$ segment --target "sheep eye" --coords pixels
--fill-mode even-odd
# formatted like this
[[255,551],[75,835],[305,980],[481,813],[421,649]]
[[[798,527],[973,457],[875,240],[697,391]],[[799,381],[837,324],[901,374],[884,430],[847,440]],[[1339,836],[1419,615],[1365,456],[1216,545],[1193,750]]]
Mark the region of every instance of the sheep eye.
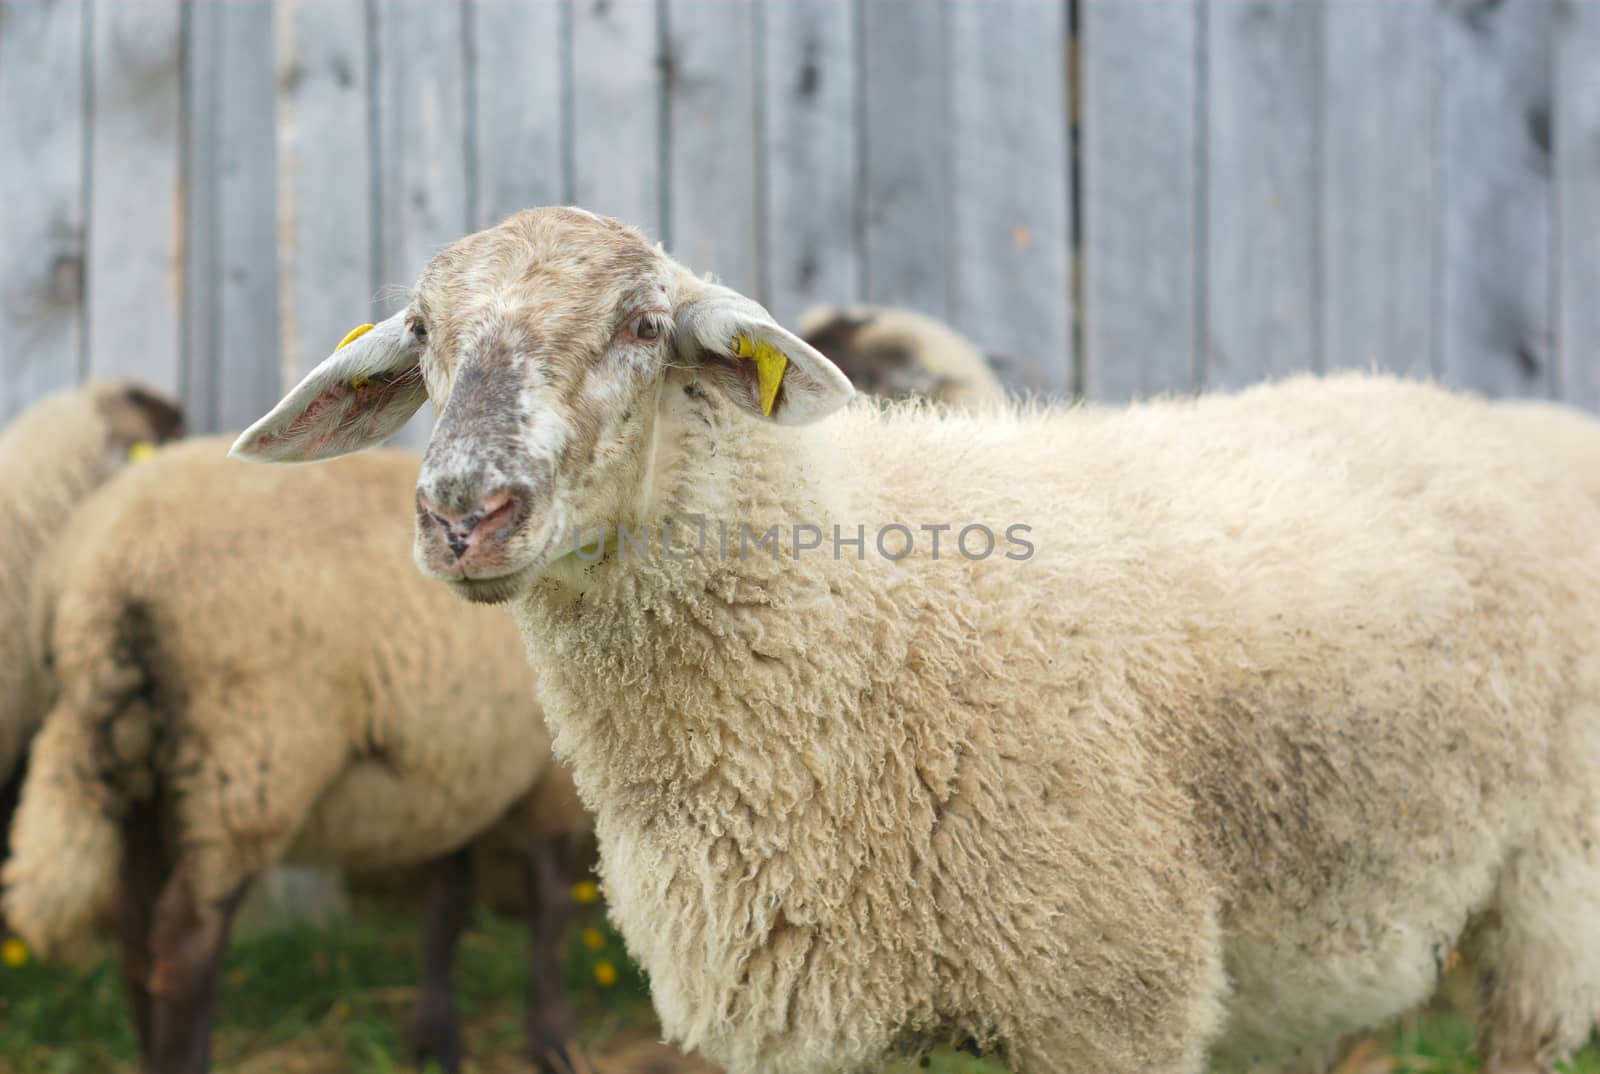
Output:
[[653,341],[659,339],[661,332],[661,325],[655,317],[648,315],[643,315],[634,319],[628,326],[629,332],[637,339],[641,341]]
[[426,343],[428,333],[426,326],[421,320],[416,320],[411,323],[411,332],[418,343]]

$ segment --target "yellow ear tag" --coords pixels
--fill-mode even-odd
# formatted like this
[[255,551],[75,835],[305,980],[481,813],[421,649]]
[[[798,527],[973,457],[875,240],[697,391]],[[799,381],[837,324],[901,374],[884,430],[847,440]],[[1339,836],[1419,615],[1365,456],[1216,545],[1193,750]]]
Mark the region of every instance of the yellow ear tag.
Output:
[[370,385],[371,381],[370,377],[365,373],[358,373],[350,378],[349,385],[352,390],[359,392],[366,388]]
[[357,326],[349,331],[341,340],[334,350],[337,351],[371,330],[375,325],[368,323]]
[[141,463],[152,457],[156,451],[155,445],[148,441],[141,440],[131,443],[127,450],[127,458],[132,463]]
[[786,353],[765,340],[753,340],[749,335],[740,334],[736,342],[736,355],[741,358],[752,359],[757,363],[758,383],[763,415],[770,416],[788,363]]

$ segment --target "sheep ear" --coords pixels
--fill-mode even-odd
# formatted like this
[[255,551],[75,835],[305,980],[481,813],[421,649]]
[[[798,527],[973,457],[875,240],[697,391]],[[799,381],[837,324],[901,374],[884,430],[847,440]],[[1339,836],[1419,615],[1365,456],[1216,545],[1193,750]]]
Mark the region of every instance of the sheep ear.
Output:
[[679,355],[695,363],[703,379],[730,397],[747,412],[782,424],[799,425],[816,421],[843,407],[855,393],[848,379],[830,360],[794,334],[779,326],[762,306],[732,290],[701,282],[699,292],[676,311],[676,336]]
[[428,397],[419,364],[422,347],[408,328],[404,311],[375,326],[364,326],[347,335],[340,345],[271,411],[240,435],[230,451],[231,457],[257,462],[308,462],[336,457],[376,445],[399,430]]

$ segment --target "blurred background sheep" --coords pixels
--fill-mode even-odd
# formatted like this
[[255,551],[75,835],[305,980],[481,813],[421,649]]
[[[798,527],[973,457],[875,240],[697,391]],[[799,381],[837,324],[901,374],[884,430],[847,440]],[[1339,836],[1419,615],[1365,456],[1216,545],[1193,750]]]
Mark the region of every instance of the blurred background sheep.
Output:
[[411,569],[408,539],[418,458],[404,451],[373,454],[294,477],[228,461],[225,440],[200,438],[167,449],[87,498],[58,531],[36,588],[38,651],[57,689],[31,755],[12,831],[12,856],[0,872],[8,921],[40,950],[57,949],[92,928],[98,913],[115,901],[124,975],[146,1065],[153,1074],[204,1074],[218,989],[218,969],[241,897],[260,873],[285,859],[370,868],[438,861],[419,997],[409,1025],[411,1051],[456,1074],[463,1053],[452,976],[455,947],[472,909],[470,842],[499,825],[520,838],[532,936],[529,1050],[547,1074],[566,1066],[574,1026],[562,989],[561,945],[567,909],[566,847],[589,830],[566,771],[554,765],[520,638],[508,617],[471,608]]
[[[39,563],[54,544],[75,506],[94,488],[159,445],[183,433],[183,419],[174,404],[137,385],[124,382],[97,382],[50,393],[0,432],[0,608],[0,641],[6,654],[0,658],[0,864],[5,860],[10,822],[21,786],[23,754],[48,705],[50,689],[29,646],[30,605]],[[0,913],[0,931],[6,924]]]
[[[572,201],[644,226],[685,262],[759,298],[791,326],[811,307],[887,306],[930,317],[969,338],[1010,392],[1103,401],[1248,383],[1292,370],[1379,366],[1503,395],[1561,399],[1594,411],[1600,398],[1600,3],[1595,0],[732,0],[0,0],[0,422],[51,391],[93,378],[134,377],[180,403],[195,431],[234,430],[259,415],[360,320],[378,320],[438,246],[527,205]],[[412,982],[412,935],[398,936],[390,978],[389,934],[416,927],[413,917],[372,917],[364,908],[340,927],[298,935],[332,967],[314,978],[246,938],[234,1019],[249,1019],[251,988],[312,1002],[311,1036],[346,1033],[322,1069],[379,1069],[404,1052],[398,1039],[349,1036],[398,1021],[388,995]],[[121,1021],[74,1021],[121,1007],[77,978],[33,963],[0,967],[0,1073],[78,1062],[94,1068],[132,1053]],[[594,1025],[613,1021],[631,972],[598,915],[581,925],[570,971]],[[466,981],[502,981],[494,957],[521,939],[480,918],[465,943]],[[1413,1050],[1451,1052],[1452,1032],[1430,1027]],[[418,445],[426,417],[401,438]],[[239,1054],[272,1049],[252,1037]]]

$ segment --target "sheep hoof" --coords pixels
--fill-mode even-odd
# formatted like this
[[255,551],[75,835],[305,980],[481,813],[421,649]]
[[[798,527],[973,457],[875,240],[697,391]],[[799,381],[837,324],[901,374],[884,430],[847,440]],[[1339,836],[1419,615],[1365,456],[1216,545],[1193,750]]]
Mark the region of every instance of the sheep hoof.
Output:
[[578,1045],[566,1035],[546,1032],[535,1034],[530,1043],[533,1062],[540,1074],[569,1074],[590,1069],[587,1065],[580,1065]]

